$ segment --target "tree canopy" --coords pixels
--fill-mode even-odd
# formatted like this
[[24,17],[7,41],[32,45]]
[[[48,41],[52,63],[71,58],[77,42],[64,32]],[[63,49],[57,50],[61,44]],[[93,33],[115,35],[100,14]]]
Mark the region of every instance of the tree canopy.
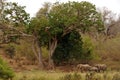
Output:
[[23,26],[29,23],[30,18],[29,15],[25,10],[25,6],[21,6],[17,3],[13,2],[14,3],[10,2],[6,2],[4,5],[3,14],[3,18],[5,23],[8,23],[9,21],[9,24],[15,26],[15,27],[18,26]]
[[[76,45],[78,47],[74,49],[75,52],[77,48],[80,48],[77,45],[81,44],[81,42],[79,43],[74,43],[75,40],[80,40],[80,38],[81,37],[77,38],[76,39],[77,35],[72,33],[74,33],[74,31],[80,36],[80,32],[81,33],[85,33],[94,30],[98,32],[99,32],[103,30],[103,22],[102,22],[100,14],[96,11],[96,6],[88,2],[84,1],[80,2],[74,2],[62,3],[56,2],[55,4],[51,5],[49,3],[45,3],[45,4],[38,12],[36,16],[31,20],[30,25],[28,29],[28,31],[35,35],[39,41],[39,45],[48,47],[49,53],[49,59],[50,61],[52,57],[59,43],[59,47],[61,45],[63,46],[60,47],[64,48],[64,47],[62,44],[64,43],[65,46],[66,42],[65,44],[64,42],[65,40],[60,41],[62,40],[60,39],[66,39],[67,41],[69,45],[68,45],[65,47],[71,47],[69,46],[70,44],[73,45],[71,46]],[[69,41],[70,37],[71,38],[70,43]],[[72,49],[67,49],[70,50]],[[69,34],[69,38],[68,36]]]
[[0,40],[0,44],[8,43],[11,42],[15,42],[19,37],[24,35],[25,27],[26,29],[25,25],[26,27],[29,23],[30,18],[28,13],[25,11],[25,7],[24,6],[20,6],[16,3],[8,2],[1,2],[2,5],[1,6],[0,19],[1,17],[0,22],[0,36],[1,36]]
[[[30,23],[29,31],[31,28],[31,32],[36,33],[42,36],[45,36],[43,37],[40,39],[44,39],[44,37],[47,36],[46,38],[53,39],[57,37],[57,36],[62,37],[67,34],[71,32],[72,30],[76,30],[80,32],[86,32],[92,30],[92,28],[94,28],[99,31],[103,29],[103,23],[102,23],[100,14],[96,11],[96,9],[94,5],[88,2],[82,1],[84,2],[76,2],[60,3],[56,3],[51,6],[49,6],[49,3],[46,3],[47,6],[45,6],[39,10],[36,17],[31,20],[31,25]],[[47,40],[42,40],[45,41]]]

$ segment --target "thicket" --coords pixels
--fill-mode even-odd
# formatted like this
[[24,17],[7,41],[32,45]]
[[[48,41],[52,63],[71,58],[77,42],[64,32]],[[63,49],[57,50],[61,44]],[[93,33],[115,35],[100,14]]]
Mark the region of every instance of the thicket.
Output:
[[71,33],[60,39],[62,40],[58,41],[61,43],[59,44],[58,42],[58,45],[53,55],[53,57],[52,57],[56,65],[60,65],[64,63],[65,65],[65,63],[68,64],[68,63],[71,64],[77,64],[81,62],[84,63],[89,63],[90,60],[94,59],[97,55],[94,54],[94,46],[90,38],[88,37],[86,37],[82,38],[81,35],[78,34],[80,33],[74,32],[72,33]]
[[58,64],[65,62],[67,63],[70,62],[76,61],[81,58],[78,57],[81,57],[82,51],[82,44],[83,44],[81,36],[76,32],[72,32],[68,34],[62,38],[60,40],[58,43],[58,45],[53,55],[53,57],[52,57],[55,63]]
[[2,61],[4,60],[0,58],[0,79],[2,79],[6,80],[11,79],[15,76],[14,73],[14,72],[8,65],[5,61]]
[[5,49],[6,54],[11,58],[13,58],[15,55],[15,49],[14,45],[10,44],[8,44]]

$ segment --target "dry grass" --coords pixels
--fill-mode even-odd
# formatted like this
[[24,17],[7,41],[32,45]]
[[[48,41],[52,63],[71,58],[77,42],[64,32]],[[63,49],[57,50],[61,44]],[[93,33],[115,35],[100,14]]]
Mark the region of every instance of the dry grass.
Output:
[[13,79],[16,80],[24,79],[25,78],[27,80],[37,79],[44,78],[48,80],[56,80],[60,77],[64,76],[66,73],[59,72],[49,71],[50,72],[46,71],[23,71],[25,72],[21,72],[17,73],[15,78]]
[[[60,80],[63,76],[63,78],[68,75],[71,74],[69,75],[74,75],[74,72],[67,73],[65,72],[49,71],[26,71],[22,72],[16,73],[16,77],[12,80]],[[95,73],[93,77],[95,78],[99,78],[99,80],[112,80],[113,76],[118,72],[113,72],[109,71],[111,72],[101,73]],[[81,79],[79,80],[86,80],[86,79],[85,75],[88,73],[78,73],[81,77]]]
[[101,59],[99,60],[98,61],[99,64],[100,62],[103,63],[107,64],[109,68],[116,69],[120,69],[120,36],[115,36],[117,37],[110,39],[105,40],[107,41],[99,41],[95,42],[94,40],[95,47],[96,45],[95,49],[95,53],[99,55]]

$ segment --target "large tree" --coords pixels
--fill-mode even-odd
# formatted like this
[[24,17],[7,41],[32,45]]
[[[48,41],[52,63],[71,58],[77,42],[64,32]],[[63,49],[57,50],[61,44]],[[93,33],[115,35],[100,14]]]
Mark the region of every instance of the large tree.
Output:
[[4,22],[10,23],[8,24],[11,25],[11,23],[14,27],[21,26],[21,27],[26,25],[27,24],[28,24],[30,18],[28,13],[26,13],[25,8],[25,6],[22,6],[17,3],[13,2],[14,3],[10,2],[6,2],[4,5],[4,10],[3,11],[4,15],[3,13]]
[[27,35],[24,33],[25,29],[25,26],[27,26],[29,22],[30,18],[29,19],[29,14],[25,11],[25,7],[23,6],[21,6],[16,3],[1,1],[0,10],[0,37],[1,35],[0,40],[0,44],[2,44],[17,41],[15,40],[19,38],[17,37],[23,36]]
[[66,36],[74,31],[76,31],[78,33],[85,33],[92,30],[93,29],[98,30],[96,31],[101,31],[103,27],[103,26],[100,15],[96,10],[95,6],[92,4],[88,2],[84,1],[80,2],[74,2],[60,3],[58,2],[54,4],[51,7],[47,2],[44,6],[44,7],[39,10],[36,16],[36,17],[31,20],[30,26],[28,30],[34,35],[36,39],[39,44],[39,47],[44,46],[46,46],[48,48],[49,52],[49,67],[53,68],[54,65],[52,57],[54,52],[56,49],[61,38],[66,37]]

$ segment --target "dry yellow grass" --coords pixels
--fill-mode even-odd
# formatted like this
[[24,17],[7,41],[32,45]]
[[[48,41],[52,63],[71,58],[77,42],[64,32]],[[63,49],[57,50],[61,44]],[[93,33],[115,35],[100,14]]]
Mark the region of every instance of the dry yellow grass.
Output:
[[[74,72],[69,72],[71,73],[64,72],[50,71],[25,71],[17,73],[16,72],[16,77],[12,80],[58,80],[62,77],[63,77],[68,74],[74,74]],[[119,73],[114,71],[108,71],[110,72],[100,73],[95,73],[95,76],[93,77],[99,78],[101,80],[112,80],[114,74]],[[82,78],[81,79],[81,80],[85,80],[85,74],[87,73],[77,73],[80,74]]]
[[60,77],[64,76],[66,73],[59,72],[51,71],[26,71],[22,72],[16,73],[16,78],[15,76],[14,80],[18,80],[24,78],[29,80],[30,78],[32,80],[33,79],[46,78],[48,80],[56,80]]

